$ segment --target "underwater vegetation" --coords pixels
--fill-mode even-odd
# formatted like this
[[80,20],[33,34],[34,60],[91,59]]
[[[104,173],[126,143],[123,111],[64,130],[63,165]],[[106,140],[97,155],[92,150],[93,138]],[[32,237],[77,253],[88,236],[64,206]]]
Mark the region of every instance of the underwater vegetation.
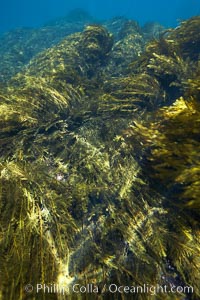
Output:
[[[150,24],[144,30],[134,21],[115,18],[103,26],[92,22],[79,31],[65,37],[47,48],[41,48],[28,58],[18,74],[11,72],[0,89],[0,299],[18,300],[33,299],[43,300],[86,299],[165,299],[196,300],[200,298],[200,222],[200,141],[199,137],[200,113],[200,31],[200,17],[195,17],[181,23],[178,28],[160,32],[160,26]],[[139,293],[133,294],[111,293],[105,288],[112,284],[126,286],[161,285],[183,287],[179,293]],[[67,294],[36,292],[36,284],[55,284],[66,287]],[[93,284],[99,290],[94,293],[73,293],[74,284],[82,286]],[[29,292],[24,289],[29,283],[35,288]],[[193,291],[183,290],[184,286],[193,286]],[[82,15],[83,23],[86,17]]]
[[83,11],[78,10],[74,10],[64,17],[53,21],[48,23],[41,27],[36,29],[28,28],[18,28],[6,33],[0,37],[0,82],[5,82],[20,71],[30,60],[34,56],[38,53],[46,49],[51,47],[61,41],[66,36],[76,32],[82,31],[85,25],[93,22],[93,18],[87,13]]

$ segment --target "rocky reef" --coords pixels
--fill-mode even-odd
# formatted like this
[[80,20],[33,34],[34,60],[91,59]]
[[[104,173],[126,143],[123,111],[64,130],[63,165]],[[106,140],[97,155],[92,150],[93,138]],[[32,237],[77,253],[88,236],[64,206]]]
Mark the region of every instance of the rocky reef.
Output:
[[[200,298],[200,230],[199,226],[200,208],[200,148],[199,130],[200,116],[200,70],[199,66],[200,32],[200,17],[195,17],[181,23],[179,27],[163,31],[158,24],[149,24],[142,28],[135,21],[118,18],[100,24],[89,20],[87,15],[78,12],[81,24],[77,31],[77,21],[73,13],[66,23],[72,22],[71,31],[60,33],[59,39],[51,39],[47,47],[38,42],[34,52],[28,52],[34,36],[44,34],[50,29],[23,30],[23,36],[27,41],[26,55],[22,50],[23,61],[16,60],[16,56],[2,56],[0,69],[4,70],[7,63],[14,66],[3,74],[0,92],[0,294],[0,299],[20,300],[31,299],[45,300],[84,299],[181,299],[195,300]],[[134,287],[150,287],[165,286],[168,292],[150,290],[134,292]],[[14,39],[12,49],[16,48],[19,56],[19,48]],[[12,38],[13,31],[2,38]],[[53,27],[64,23],[52,22]],[[115,287],[128,287],[124,291]]]

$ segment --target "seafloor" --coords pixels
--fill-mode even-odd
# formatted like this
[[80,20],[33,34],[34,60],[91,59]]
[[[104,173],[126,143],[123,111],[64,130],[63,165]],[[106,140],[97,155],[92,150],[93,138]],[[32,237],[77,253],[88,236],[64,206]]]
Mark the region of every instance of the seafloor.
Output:
[[99,23],[85,12],[76,11],[63,18],[52,22],[38,29],[22,28],[4,34],[0,39],[0,277],[0,300],[18,300],[135,299],[200,300],[200,103],[200,16],[182,22],[176,29],[166,29],[156,23],[148,23],[142,27],[135,21],[119,17]]

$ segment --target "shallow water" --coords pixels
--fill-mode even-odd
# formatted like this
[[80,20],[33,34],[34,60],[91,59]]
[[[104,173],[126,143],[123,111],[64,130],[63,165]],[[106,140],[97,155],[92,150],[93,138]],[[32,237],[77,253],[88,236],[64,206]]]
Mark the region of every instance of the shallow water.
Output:
[[80,3],[85,10],[73,10],[61,18],[59,10],[51,1],[44,9],[44,2],[36,7],[36,2],[10,8],[16,16],[3,28],[7,30],[13,26],[29,26],[14,29],[5,33],[0,39],[0,300],[110,300],[136,299],[141,300],[196,300],[200,298],[199,228],[200,212],[200,185],[199,181],[200,167],[200,140],[199,135],[200,113],[200,73],[199,69],[200,47],[200,16],[188,19],[175,28],[167,29],[168,26],[176,26],[175,16],[183,17],[194,12],[194,7],[188,6],[188,2],[173,1],[173,7],[159,3],[153,8],[153,2],[135,7],[137,2],[116,1],[114,8],[108,0],[105,5],[91,1]]

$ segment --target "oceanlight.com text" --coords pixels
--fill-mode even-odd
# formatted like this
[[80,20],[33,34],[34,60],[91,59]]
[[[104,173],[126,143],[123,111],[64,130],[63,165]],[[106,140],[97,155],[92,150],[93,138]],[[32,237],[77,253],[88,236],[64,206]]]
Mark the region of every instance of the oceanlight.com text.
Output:
[[161,293],[171,293],[176,294],[174,293],[184,294],[193,293],[193,287],[191,286],[170,286],[170,287],[166,285],[151,285],[147,284],[134,286],[119,286],[115,284],[110,284],[108,289],[110,293],[137,294],[141,294],[145,293],[146,294],[155,295]]

